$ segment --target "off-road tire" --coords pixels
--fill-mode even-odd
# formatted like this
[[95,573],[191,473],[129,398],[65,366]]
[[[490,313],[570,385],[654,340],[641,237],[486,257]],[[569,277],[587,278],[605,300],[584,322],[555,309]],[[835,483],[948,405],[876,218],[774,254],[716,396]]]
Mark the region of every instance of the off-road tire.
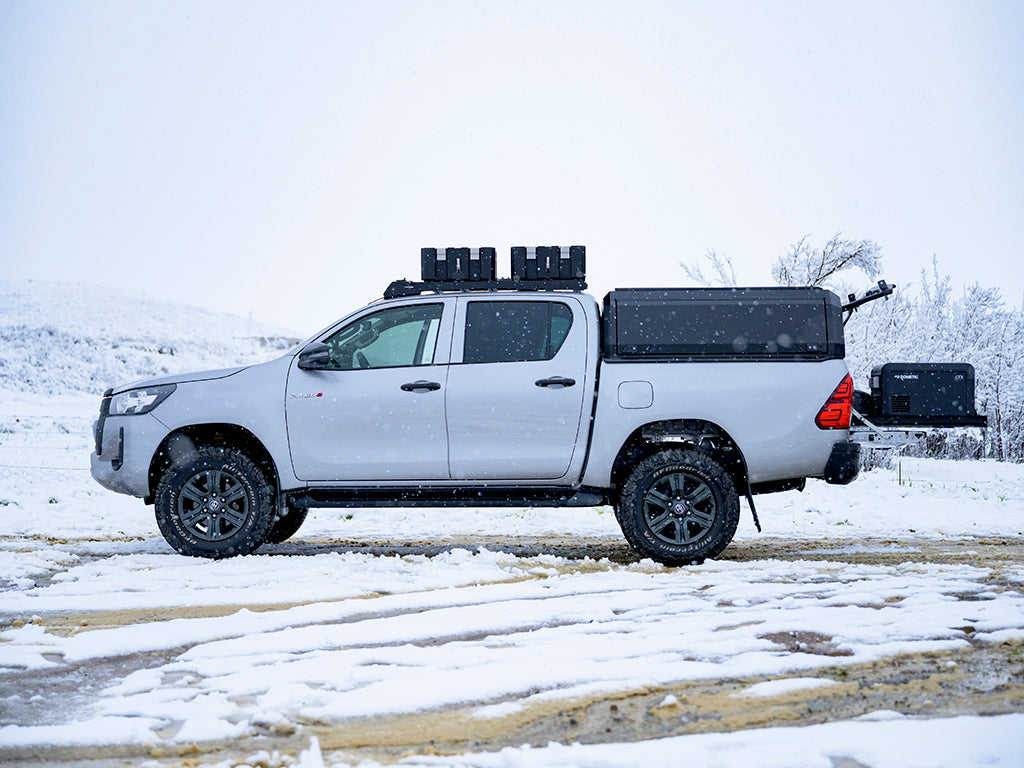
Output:
[[285,506],[286,513],[277,517],[271,527],[263,543],[274,544],[281,543],[292,537],[300,528],[307,516],[308,508],[302,508]]
[[721,553],[733,538],[739,521],[739,499],[732,479],[716,461],[703,452],[683,449],[669,449],[650,456],[637,464],[626,479],[616,507],[616,516],[627,541],[642,555],[670,566],[698,564]]
[[154,505],[157,523],[165,539],[177,552],[194,557],[221,558],[250,554],[264,542],[274,523],[274,489],[257,466],[242,451],[218,446],[200,447],[187,461],[172,465],[165,473],[158,484]]

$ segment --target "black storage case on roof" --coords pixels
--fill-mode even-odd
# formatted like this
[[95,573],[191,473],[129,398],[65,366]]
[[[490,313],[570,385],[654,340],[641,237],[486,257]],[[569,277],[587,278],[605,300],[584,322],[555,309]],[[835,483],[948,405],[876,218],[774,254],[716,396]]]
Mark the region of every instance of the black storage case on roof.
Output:
[[496,248],[490,247],[473,248],[463,247],[434,248],[421,248],[421,280],[433,282],[476,281],[489,281],[495,279]]
[[910,424],[940,426],[985,426],[985,417],[977,415],[975,408],[975,373],[972,365],[965,363],[888,363],[873,367],[870,380],[872,405],[871,421],[878,424]]
[[585,246],[540,246],[534,247],[516,246],[511,248],[511,270],[513,280],[580,279],[585,278]]
[[612,361],[643,359],[670,360],[817,360],[843,358],[845,354],[841,302],[836,294],[820,288],[746,287],[730,288],[616,289],[605,296],[602,323],[604,357]]
[[414,296],[427,292],[468,291],[586,291],[585,268],[585,246],[512,247],[512,278],[498,278],[496,274],[496,249],[492,247],[470,248],[443,248],[427,247],[421,248],[421,283],[405,279],[395,280],[384,291],[384,299]]

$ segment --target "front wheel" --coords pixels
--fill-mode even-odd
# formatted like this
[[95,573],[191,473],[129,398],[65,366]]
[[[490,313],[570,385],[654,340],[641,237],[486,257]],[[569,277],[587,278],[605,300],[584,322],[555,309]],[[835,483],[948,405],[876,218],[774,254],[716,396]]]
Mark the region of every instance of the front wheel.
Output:
[[156,520],[163,536],[174,549],[183,554],[196,557],[219,558],[250,554],[263,543],[274,522],[273,499],[274,491],[259,468],[240,451],[223,447],[205,446],[197,450],[188,461],[173,465],[166,471],[158,486],[155,498]]
[[642,555],[671,566],[693,564],[718,555],[732,540],[739,521],[739,500],[734,484],[727,472],[707,454],[693,450],[673,449],[656,453],[637,464],[626,480],[616,510],[616,516],[627,540]]

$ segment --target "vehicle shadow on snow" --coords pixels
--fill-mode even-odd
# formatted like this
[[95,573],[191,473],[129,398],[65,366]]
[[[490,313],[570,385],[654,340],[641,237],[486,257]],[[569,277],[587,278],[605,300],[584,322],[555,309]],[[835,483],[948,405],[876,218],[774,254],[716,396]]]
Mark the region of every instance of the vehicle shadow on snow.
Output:
[[563,540],[557,538],[533,536],[501,537],[481,535],[461,535],[433,541],[403,538],[393,540],[340,538],[295,539],[281,544],[266,544],[257,551],[261,555],[308,556],[331,553],[354,553],[385,557],[423,556],[432,557],[458,550],[501,552],[523,558],[550,556],[573,560],[608,560],[615,563],[626,564],[638,562],[641,558],[625,541],[608,538],[567,537]]
[[[974,537],[958,542],[912,537],[898,540],[890,538],[826,539],[817,540],[780,537],[736,540],[714,559],[719,561],[752,562],[763,560],[816,560],[889,566],[911,561],[950,564],[987,564],[996,566],[1024,558],[1024,539],[1001,537]],[[522,558],[549,556],[575,561],[603,560],[622,565],[636,564],[643,559],[625,540],[612,537],[547,536],[525,535],[512,537],[477,534],[463,534],[432,540],[417,538],[382,539],[371,537],[356,538],[312,537],[308,539],[296,538],[280,544],[266,544],[258,550],[258,555],[310,556],[332,553],[357,553],[381,557],[436,556],[459,550],[499,552]]]

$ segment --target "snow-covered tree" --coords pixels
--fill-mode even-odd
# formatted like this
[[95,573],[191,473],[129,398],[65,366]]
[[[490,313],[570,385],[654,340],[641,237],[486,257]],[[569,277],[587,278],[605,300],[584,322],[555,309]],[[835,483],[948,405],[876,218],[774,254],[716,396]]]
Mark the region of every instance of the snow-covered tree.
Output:
[[772,278],[781,286],[812,286],[825,287],[832,286],[837,273],[852,268],[862,269],[871,279],[878,275],[881,259],[881,248],[871,240],[850,240],[837,233],[819,250],[809,244],[809,235],[802,238],[791,246],[789,252],[778,259],[772,270]]
[[934,258],[930,276],[923,271],[916,297],[910,286],[905,286],[887,302],[874,302],[859,309],[846,327],[847,359],[857,387],[866,390],[871,367],[887,362],[967,362],[975,368],[977,409],[988,416],[988,427],[979,439],[976,430],[942,430],[936,432],[924,447],[924,454],[947,458],[968,458],[983,455],[1006,461],[1024,461],[1024,311],[1005,309],[998,289],[975,285],[966,288],[960,298],[954,298],[950,277],[940,273]]
[[716,286],[733,287],[737,285],[737,281],[734,268],[731,259],[727,256],[717,254],[714,250],[708,250],[705,256],[711,270],[711,277],[705,275],[702,267],[696,263],[690,264],[682,261],[681,265],[690,279],[702,286]]

